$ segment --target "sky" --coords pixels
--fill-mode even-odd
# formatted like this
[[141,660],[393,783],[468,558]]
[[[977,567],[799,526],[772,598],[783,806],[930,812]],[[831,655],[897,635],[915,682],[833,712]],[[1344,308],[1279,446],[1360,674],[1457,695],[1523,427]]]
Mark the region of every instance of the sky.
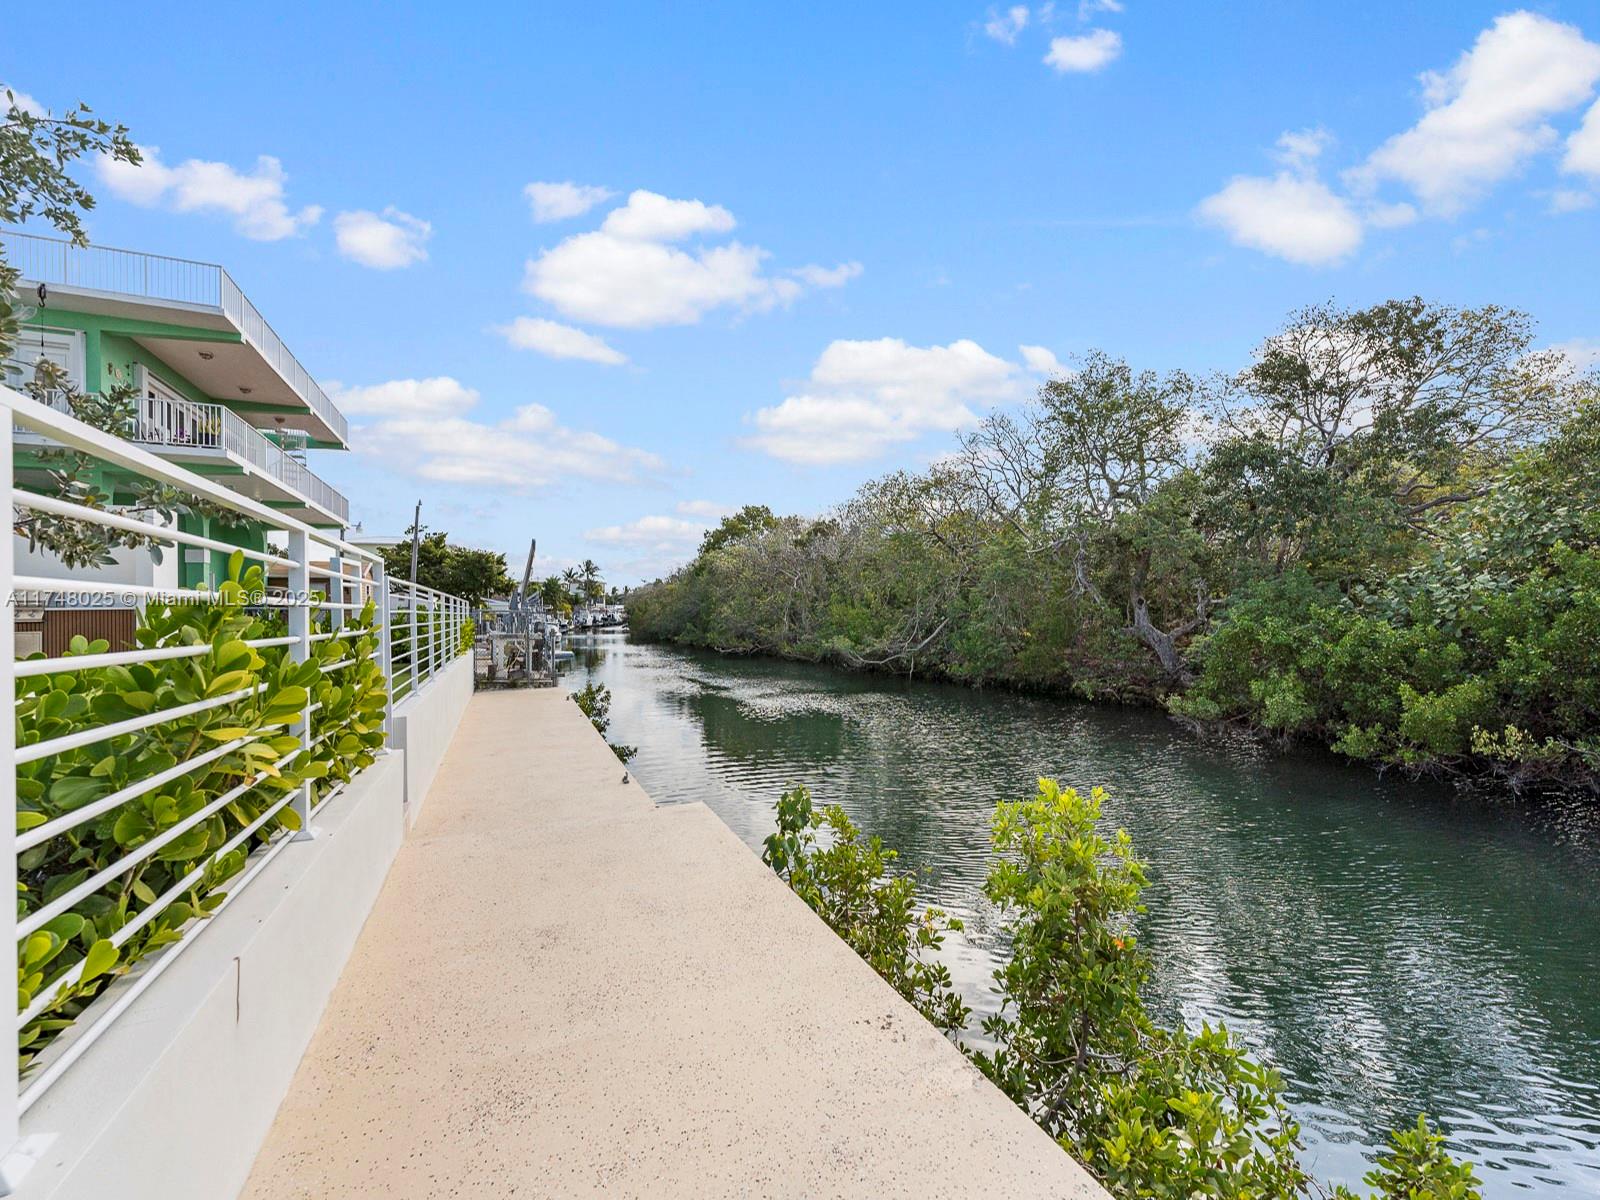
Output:
[[424,524],[462,543],[506,552],[516,575],[535,536],[540,574],[592,557],[616,585],[656,577],[691,556],[705,527],[744,503],[819,514],[877,474],[926,465],[987,411],[1023,403],[1045,378],[1099,348],[1155,370],[1233,371],[1300,306],[1332,300],[1353,307],[1413,293],[1443,304],[1518,306],[1578,361],[1600,360],[1600,1],[1289,4],[1086,0],[1082,4],[284,5],[265,12],[232,5],[74,6],[72,30],[47,6],[20,6],[0,33],[0,80],[39,106],[59,110],[79,100],[128,127],[146,154],[140,169],[94,162],[78,172],[100,201],[86,223],[93,242],[222,263],[351,419],[353,451],[312,455],[368,533],[401,533],[420,498]]

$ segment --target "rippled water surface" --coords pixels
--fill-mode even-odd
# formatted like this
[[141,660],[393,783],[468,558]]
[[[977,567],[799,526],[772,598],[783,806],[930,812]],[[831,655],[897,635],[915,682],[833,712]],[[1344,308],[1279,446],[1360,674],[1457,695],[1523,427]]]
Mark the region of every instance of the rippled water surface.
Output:
[[840,802],[860,825],[930,872],[927,897],[967,920],[967,934],[950,959],[968,1001],[980,1014],[994,1007],[988,979],[1001,946],[981,891],[993,803],[1030,793],[1039,775],[1110,789],[1109,819],[1127,828],[1152,869],[1143,937],[1154,959],[1158,1009],[1192,1021],[1222,1019],[1283,1071],[1305,1128],[1308,1160],[1325,1180],[1357,1184],[1385,1130],[1425,1110],[1448,1125],[1455,1150],[1476,1162],[1487,1196],[1600,1195],[1600,816],[1591,805],[1510,805],[1384,777],[1325,758],[1195,742],[1158,714],[840,674],[821,668],[696,654],[601,636],[580,644],[567,683],[598,679],[614,692],[612,738],[640,747],[632,771],[658,802],[704,801],[753,848],[772,830],[772,804],[784,788],[805,783],[819,802]]

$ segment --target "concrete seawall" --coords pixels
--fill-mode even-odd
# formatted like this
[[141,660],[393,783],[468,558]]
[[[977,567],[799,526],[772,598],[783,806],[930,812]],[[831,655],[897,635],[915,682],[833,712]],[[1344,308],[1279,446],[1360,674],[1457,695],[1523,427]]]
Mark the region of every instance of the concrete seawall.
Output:
[[559,689],[476,694],[437,775],[427,806],[399,854],[243,1192],[250,1198],[498,1196],[1104,1196],[1095,1182],[842,943],[702,804],[655,807]]

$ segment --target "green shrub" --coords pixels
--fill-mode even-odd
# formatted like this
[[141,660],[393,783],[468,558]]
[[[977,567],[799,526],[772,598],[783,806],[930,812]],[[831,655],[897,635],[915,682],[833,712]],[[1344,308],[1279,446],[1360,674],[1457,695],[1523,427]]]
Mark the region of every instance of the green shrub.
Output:
[[766,839],[763,860],[842,938],[927,1019],[948,1033],[964,1028],[969,1011],[953,988],[948,967],[927,957],[939,950],[947,933],[962,929],[961,922],[934,908],[918,908],[915,876],[891,872],[898,853],[885,848],[877,836],[865,840],[840,807],[831,806],[819,813],[814,810],[808,790],[802,787],[784,794],[777,804],[778,830]]
[[1297,1162],[1298,1126],[1289,1114],[1277,1073],[1254,1061],[1223,1028],[1163,1029],[1150,1018],[1141,996],[1150,968],[1132,930],[1147,877],[1124,830],[1107,840],[1099,831],[1103,791],[1087,796],[1042,779],[1034,799],[998,805],[993,827],[994,860],[984,892],[1003,914],[1012,956],[995,974],[1003,1006],[984,1026],[996,1049],[973,1056],[983,1070],[1119,1197],[1285,1197],[1305,1192],[1311,1181]]
[[[569,694],[569,698],[573,701],[589,720],[596,732],[604,738],[608,733],[610,721],[609,713],[612,698],[608,687],[591,681],[583,688]],[[637,748],[607,741],[607,744],[620,761],[626,763],[637,754]]]
[[[384,741],[385,682],[376,658],[373,604],[347,624],[363,634],[315,642],[311,659],[297,665],[281,646],[255,650],[246,641],[284,635],[282,617],[245,608],[245,598],[264,586],[260,566],[243,567],[243,552],[233,554],[217,603],[150,606],[134,634],[139,648],[205,646],[201,655],[122,666],[95,667],[17,680],[17,743],[20,748],[207,698],[246,693],[232,703],[22,764],[17,769],[17,828],[20,835],[199,755],[230,746],[222,755],[25,850],[18,857],[18,916],[22,921],[97,874],[169,832],[232,791],[229,802],[80,899],[19,946],[19,1012],[46,994],[53,998],[22,1027],[19,1042],[23,1070],[117,976],[148,955],[180,939],[188,926],[213,912],[252,849],[300,823],[292,804],[285,806],[230,851],[202,869],[202,864],[264,815],[277,799],[308,781],[317,799],[367,765]],[[313,718],[318,742],[307,751],[289,729],[309,703],[322,705]],[[104,654],[109,644],[75,638],[71,655]],[[58,990],[57,976],[82,964],[78,983]]]
[[[970,1053],[979,1068],[1119,1198],[1130,1200],[1291,1200],[1326,1195],[1299,1162],[1299,1128],[1288,1108],[1279,1074],[1256,1060],[1222,1027],[1163,1027],[1151,1019],[1142,995],[1151,967],[1134,934],[1147,874],[1124,830],[1108,838],[1101,831],[1102,790],[1084,796],[1045,778],[1032,799],[998,805],[993,824],[993,859],[984,891],[1002,915],[1012,954],[994,974],[1002,1008],[983,1025],[993,1048]],[[914,878],[891,873],[896,853],[861,833],[837,805],[817,814],[805,788],[796,788],[777,802],[777,830],[766,839],[763,859],[898,992],[947,1033],[961,1030],[968,1015],[943,967],[926,959],[960,923],[935,910],[917,910]],[[1480,1200],[1471,1166],[1453,1159],[1421,1116],[1415,1128],[1391,1133],[1390,1147],[1366,1178],[1380,1200]],[[1355,1200],[1342,1186],[1335,1196]]]

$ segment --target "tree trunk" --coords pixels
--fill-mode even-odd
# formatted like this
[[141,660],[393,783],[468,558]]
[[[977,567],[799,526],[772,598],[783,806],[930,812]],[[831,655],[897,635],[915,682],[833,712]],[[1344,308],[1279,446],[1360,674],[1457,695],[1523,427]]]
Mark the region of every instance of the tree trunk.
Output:
[[1159,628],[1151,621],[1147,602],[1142,594],[1135,594],[1132,601],[1133,613],[1132,631],[1156,656],[1162,668],[1173,681],[1186,685],[1191,681],[1192,675],[1177,645],[1175,636]]

